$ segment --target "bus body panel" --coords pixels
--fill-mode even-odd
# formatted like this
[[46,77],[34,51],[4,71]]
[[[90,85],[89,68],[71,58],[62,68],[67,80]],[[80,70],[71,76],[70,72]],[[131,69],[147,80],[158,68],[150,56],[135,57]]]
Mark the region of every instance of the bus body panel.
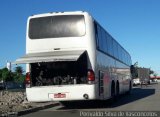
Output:
[[111,97],[111,82],[114,81],[115,83],[119,82],[119,93],[122,94],[129,90],[129,84],[130,80],[131,80],[129,76],[130,76],[130,68],[127,66],[119,62],[111,57],[101,53],[102,52],[97,51],[97,56],[96,54],[97,58],[97,67],[96,71],[97,77],[102,77],[97,75],[100,75],[100,71],[103,75],[103,84],[102,88],[103,86],[103,91],[102,95],[103,99],[107,99]]
[[[61,51],[67,51],[82,50],[86,50],[88,54],[89,60],[89,67],[94,70],[95,68],[96,56],[95,58],[96,48],[96,42],[94,32],[94,28],[93,19],[87,12],[83,12],[80,11],[76,12],[63,12],[55,13],[49,14],[51,13],[45,14],[44,14],[32,16],[28,18],[27,27],[26,44],[26,53],[35,53],[44,52]],[[46,39],[48,38],[40,39],[30,39],[28,35],[29,31],[29,22],[31,18],[43,17],[52,16],[58,16],[61,15],[84,15],[85,21],[85,27],[86,31],[84,36],[78,37],[66,37],[56,38],[52,38]]]
[[[32,16],[28,18],[27,27],[26,44],[26,53],[44,52],[53,51],[58,48],[58,49],[63,50],[78,50],[83,48],[87,48],[88,46],[88,38],[90,37],[90,33],[91,33],[90,29],[92,29],[91,25],[87,25],[91,22],[88,14],[84,12],[85,13],[81,12],[74,13],[69,13],[65,12],[67,13],[60,13],[44,14],[36,16]],[[37,18],[51,16],[60,16],[63,15],[84,15],[85,21],[85,35],[78,37],[59,37],[51,38],[35,39],[30,39],[29,34],[29,23],[32,18]]]
[[[46,86],[36,87],[28,88],[26,89],[26,93],[28,98],[27,99],[32,102],[49,101],[63,101],[80,100],[91,100],[96,99],[95,92],[95,85],[91,85],[87,84],[85,85],[81,84],[83,85],[69,85],[53,86]],[[85,94],[88,95],[88,99],[85,99],[84,96]],[[58,96],[56,97],[54,96],[58,95],[59,93],[59,98]]]

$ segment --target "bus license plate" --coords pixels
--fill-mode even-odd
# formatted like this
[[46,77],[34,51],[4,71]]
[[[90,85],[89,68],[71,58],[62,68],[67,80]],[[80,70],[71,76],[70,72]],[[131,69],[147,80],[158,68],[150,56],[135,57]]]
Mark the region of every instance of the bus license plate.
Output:
[[66,98],[66,94],[58,93],[59,94],[54,94],[54,98]]

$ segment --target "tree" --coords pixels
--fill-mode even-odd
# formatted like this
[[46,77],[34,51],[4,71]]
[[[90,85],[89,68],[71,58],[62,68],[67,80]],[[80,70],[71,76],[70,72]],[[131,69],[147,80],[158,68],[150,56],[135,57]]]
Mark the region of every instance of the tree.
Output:
[[21,66],[17,66],[16,68],[15,66],[15,73],[13,73],[13,77],[15,82],[23,83],[25,78],[25,75],[23,75],[23,71],[24,72],[22,67]]
[[11,81],[22,83],[24,82],[25,76],[24,74],[23,76],[23,68],[21,66],[17,66],[15,69],[15,72],[12,72],[10,71],[6,68],[0,69],[0,81],[2,81],[3,79],[4,82]]
[[139,66],[138,68],[138,62],[136,62],[132,65],[131,66],[131,72],[132,78],[137,78],[138,76],[138,70]]
[[1,80],[5,81],[9,81],[13,80],[11,76],[11,72],[6,68],[2,68],[4,69],[1,69],[1,78],[2,76]]
[[16,68],[15,66],[15,73],[18,75],[22,75],[23,73],[24,72],[22,67],[21,66],[17,66]]
[[152,70],[150,70],[150,74],[154,74],[154,71]]

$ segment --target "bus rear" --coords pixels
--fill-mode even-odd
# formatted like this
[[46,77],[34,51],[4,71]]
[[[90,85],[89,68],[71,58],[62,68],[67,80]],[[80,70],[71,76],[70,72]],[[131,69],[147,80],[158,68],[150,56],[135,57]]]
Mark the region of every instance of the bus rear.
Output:
[[26,87],[26,92],[28,101],[40,102],[43,101],[58,101],[81,100],[86,100],[90,99],[91,100],[96,98],[95,89],[95,84],[94,64],[94,60],[89,58],[94,58],[94,52],[95,48],[94,41],[90,39],[92,38],[91,33],[93,32],[92,23],[92,19],[87,13],[83,12],[66,12],[62,13],[51,13],[32,16],[28,18],[27,28],[26,43],[26,55],[16,60],[16,64],[22,63],[26,63],[26,81],[25,79]]

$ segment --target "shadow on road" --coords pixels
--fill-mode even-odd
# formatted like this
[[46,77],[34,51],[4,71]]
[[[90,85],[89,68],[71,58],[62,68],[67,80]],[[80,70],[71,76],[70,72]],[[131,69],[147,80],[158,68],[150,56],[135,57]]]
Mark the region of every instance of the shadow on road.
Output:
[[135,88],[131,91],[133,92],[129,95],[122,96],[124,95],[122,95],[118,101],[112,105],[111,106],[111,107],[115,107],[123,105],[129,103],[133,102],[138,100],[152,95],[155,94],[155,89],[151,89],[139,88]]
[[119,96],[117,101],[113,103],[109,103],[111,102],[109,100],[105,101],[88,101],[72,102],[66,102],[64,107],[63,107],[58,110],[77,109],[89,109],[104,108],[112,108],[116,107],[129,103],[131,103],[138,100],[152,95],[155,94],[155,89],[149,86],[148,87],[138,88],[140,87],[134,88],[133,89],[130,95],[125,95],[127,94]]

